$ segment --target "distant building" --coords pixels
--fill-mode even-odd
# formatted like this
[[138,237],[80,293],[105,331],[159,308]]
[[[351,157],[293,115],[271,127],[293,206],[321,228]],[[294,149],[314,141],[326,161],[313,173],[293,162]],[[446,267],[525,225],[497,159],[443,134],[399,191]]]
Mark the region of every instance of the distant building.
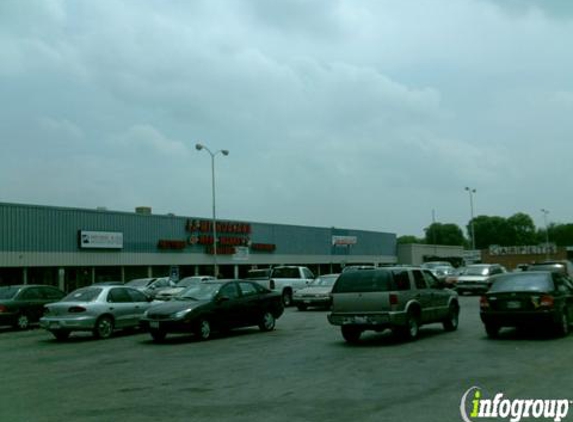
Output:
[[[66,290],[100,281],[116,280],[124,281],[139,277],[179,275],[213,274],[214,255],[211,219],[170,215],[153,215],[149,207],[138,207],[137,212],[119,212],[102,209],[83,209],[0,203],[0,285],[20,283],[36,283],[57,285]],[[346,265],[396,263],[396,235],[392,233],[359,230],[220,220],[217,224],[217,260],[221,277],[242,277],[251,268],[291,264],[306,265],[316,274],[339,271]]]

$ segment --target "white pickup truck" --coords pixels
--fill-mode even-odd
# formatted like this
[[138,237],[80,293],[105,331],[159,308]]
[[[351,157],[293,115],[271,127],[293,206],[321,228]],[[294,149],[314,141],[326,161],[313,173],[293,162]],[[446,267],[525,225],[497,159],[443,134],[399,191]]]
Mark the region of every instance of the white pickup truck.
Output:
[[281,293],[284,307],[292,305],[292,298],[294,292],[307,286],[315,277],[313,273],[306,267],[296,266],[280,266],[272,269],[269,280],[255,280],[265,287]]

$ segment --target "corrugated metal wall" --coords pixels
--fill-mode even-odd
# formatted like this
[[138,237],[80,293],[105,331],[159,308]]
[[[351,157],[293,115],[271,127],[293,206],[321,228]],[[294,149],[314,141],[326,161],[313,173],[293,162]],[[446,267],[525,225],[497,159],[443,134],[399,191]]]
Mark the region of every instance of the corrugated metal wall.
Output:
[[[78,246],[78,234],[79,230],[122,232],[124,245],[122,252],[129,253],[161,253],[156,244],[160,239],[177,240],[185,240],[190,236],[186,229],[187,218],[199,219],[195,217],[184,217],[164,215],[142,215],[134,213],[0,203],[0,252],[21,252],[84,253]],[[376,255],[396,256],[396,234],[355,230],[258,223],[252,223],[251,241],[258,243],[272,243],[277,245],[275,254],[288,255]],[[349,247],[332,247],[332,235],[357,236],[357,244]],[[182,253],[203,253],[203,249],[198,246],[188,246]]]

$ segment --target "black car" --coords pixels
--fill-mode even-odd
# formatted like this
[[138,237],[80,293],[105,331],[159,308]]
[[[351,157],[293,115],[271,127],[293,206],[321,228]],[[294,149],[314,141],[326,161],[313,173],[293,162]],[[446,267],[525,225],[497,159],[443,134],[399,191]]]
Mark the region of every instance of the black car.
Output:
[[44,311],[44,305],[58,301],[65,296],[64,292],[55,287],[44,285],[12,285],[0,287],[0,325],[12,325],[14,328],[25,329],[29,328],[30,324],[38,322]]
[[155,341],[162,341],[168,333],[192,333],[202,340],[208,339],[215,330],[223,331],[235,328],[257,325],[263,331],[273,330],[275,326],[275,320],[281,316],[284,310],[280,294],[269,290],[256,283],[242,280],[220,280],[218,281],[209,281],[189,287],[168,302],[152,306],[144,315],[140,323],[143,329],[148,331]]
[[496,337],[502,327],[515,327],[526,328],[538,326],[548,326],[555,330],[558,335],[568,335],[570,324],[573,320],[573,281],[562,273],[546,271],[527,271],[525,272],[508,273],[491,278],[493,283],[490,289],[480,300],[480,316],[489,337]]

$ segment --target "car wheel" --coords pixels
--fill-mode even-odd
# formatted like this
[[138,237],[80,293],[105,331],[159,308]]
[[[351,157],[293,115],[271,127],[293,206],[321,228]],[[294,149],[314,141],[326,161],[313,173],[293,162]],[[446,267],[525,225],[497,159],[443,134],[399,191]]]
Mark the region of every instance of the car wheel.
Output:
[[559,322],[557,323],[555,329],[556,327],[557,334],[560,336],[567,336],[569,332],[569,321],[566,308],[561,313]]
[[211,336],[211,326],[210,322],[206,319],[201,319],[198,324],[195,333],[197,337],[201,340],[208,340]]
[[363,331],[359,328],[350,326],[342,326],[341,328],[341,332],[343,337],[345,341],[351,344],[355,344],[359,342],[362,332]]
[[266,311],[262,316],[259,325],[260,330],[263,331],[272,331],[275,327],[276,320],[275,319],[272,313],[268,311]]
[[488,337],[493,338],[497,338],[499,334],[500,328],[500,327],[496,325],[491,323],[487,323],[486,325],[485,323],[485,329],[488,336]]
[[22,330],[27,330],[30,326],[30,321],[29,316],[23,313],[18,315],[14,325],[15,328]]
[[64,330],[53,330],[51,332],[58,341],[64,341],[68,339],[70,335],[70,331]]
[[282,300],[284,307],[288,307],[292,305],[292,293],[289,289],[285,289],[282,294]]
[[112,335],[113,331],[113,326],[114,326],[112,318],[108,316],[101,316],[96,322],[95,327],[93,331],[94,336],[99,339],[107,339]]
[[150,330],[150,334],[154,341],[157,342],[161,342],[165,339],[166,335],[166,332],[161,330],[153,329],[154,330]]
[[446,331],[454,331],[458,328],[459,318],[459,307],[456,305],[450,305],[447,318],[443,321],[443,326]]
[[396,328],[395,332],[398,336],[406,340],[414,340],[418,338],[419,332],[419,319],[413,312],[408,312],[406,319],[406,325]]
[[297,304],[297,309],[300,311],[305,311],[307,308],[307,306],[303,304]]

